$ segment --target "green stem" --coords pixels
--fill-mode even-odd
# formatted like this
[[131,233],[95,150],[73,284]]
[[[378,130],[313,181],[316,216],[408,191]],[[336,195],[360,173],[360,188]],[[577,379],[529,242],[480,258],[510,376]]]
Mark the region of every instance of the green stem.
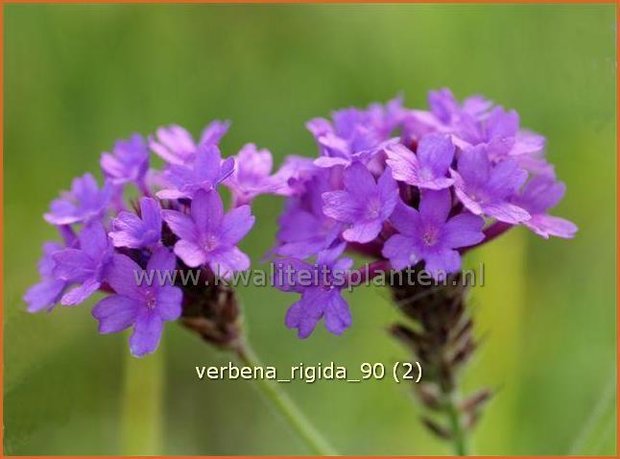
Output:
[[454,452],[459,456],[468,456],[468,451],[465,431],[463,427],[461,417],[455,399],[454,394],[447,394],[445,402],[445,408],[448,418],[452,435]]
[[162,424],[161,420],[164,365],[164,357],[161,347],[159,351],[143,359],[136,359],[127,352],[126,354],[121,433],[121,452],[125,455],[156,455],[161,454]]
[[[258,378],[255,382],[264,395],[281,414],[295,430],[315,455],[333,456],[338,455],[304,415],[284,391],[273,380]],[[236,353],[239,359],[244,365],[252,367],[262,366],[261,362],[251,347],[246,343],[244,343],[236,349]]]

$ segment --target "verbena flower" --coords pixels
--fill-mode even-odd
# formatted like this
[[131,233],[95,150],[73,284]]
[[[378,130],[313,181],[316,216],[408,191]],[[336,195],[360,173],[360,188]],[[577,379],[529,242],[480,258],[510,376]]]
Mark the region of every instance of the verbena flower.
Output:
[[100,288],[107,278],[109,268],[112,258],[112,248],[104,227],[100,221],[95,221],[83,227],[78,237],[79,244],[77,248],[68,248],[55,252],[52,256],[55,263],[52,273],[55,278],[77,285],[63,295],[60,302],[64,305],[75,305],[84,301]]
[[246,144],[235,157],[235,161],[237,166],[232,173],[223,183],[231,190],[234,200],[235,205],[242,205],[251,203],[254,198],[260,194],[281,192],[280,193],[286,194],[284,190],[286,184],[283,177],[275,176],[271,176],[273,164],[271,153],[265,149],[259,149],[253,144]]
[[[315,168],[306,167],[298,180],[291,180],[291,193],[284,206],[272,254],[284,256],[286,265],[307,268],[308,259],[319,259],[324,251],[342,245],[346,251],[372,258],[370,277],[378,267],[400,269],[411,267],[422,268],[438,279],[461,270],[461,254],[473,247],[487,242],[509,228],[522,224],[541,236],[573,237],[577,227],[569,221],[547,215],[548,209],[556,205],[563,196],[564,186],[555,180],[553,166],[544,158],[545,138],[521,127],[517,111],[505,109],[480,96],[469,97],[460,103],[448,88],[429,93],[429,110],[405,108],[399,98],[384,105],[374,104],[365,109],[352,108],[334,111],[331,120],[317,117],[306,124],[317,143],[318,151]],[[298,329],[300,338],[308,336],[321,318],[326,317],[326,305],[337,300],[318,296],[320,290],[304,289],[302,298],[289,309],[287,324]],[[327,326],[330,331],[341,333],[350,321],[344,319],[338,327]]]
[[[40,267],[41,280],[24,295],[30,311],[51,310],[55,304],[77,305],[97,290],[123,297],[110,280],[118,256],[128,257],[135,269],[147,269],[154,254],[167,250],[176,256],[175,266],[196,268],[206,277],[227,277],[250,266],[249,258],[237,246],[255,223],[248,205],[260,194],[275,194],[287,197],[271,255],[286,257],[285,264],[294,267],[321,266],[333,273],[351,265],[348,258],[339,259],[344,250],[373,258],[374,266],[402,269],[417,265],[437,279],[460,270],[462,253],[519,224],[542,236],[573,237],[577,229],[573,223],[547,214],[562,199],[565,188],[544,156],[545,137],[521,128],[518,114],[477,95],[459,102],[449,90],[443,89],[429,93],[429,110],[405,109],[400,98],[363,109],[349,108],[333,112],[331,119],[315,118],[306,124],[318,146],[317,159],[289,156],[274,174],[270,152],[247,143],[235,157],[223,158],[218,143],[229,127],[229,122],[213,121],[196,142],[184,128],[174,125],[158,129],[148,142],[149,149],[166,161],[160,171],[151,169],[145,142],[138,134],[118,143],[100,160],[105,179],[101,188],[90,173],[74,180],[70,191],[53,201],[44,219],[61,229],[65,244],[47,243]],[[306,338],[323,318],[329,331],[340,334],[351,324],[349,309],[333,276],[301,289],[297,283],[278,288],[303,294],[301,300],[292,306],[285,322]],[[193,305],[192,326],[205,337],[213,327],[203,324],[206,308],[201,298],[202,290],[182,289],[184,308]],[[220,184],[229,187],[233,198],[232,207],[227,213],[219,195]],[[124,188],[133,184],[139,191],[137,202],[123,203]],[[152,351],[158,341],[154,339],[131,348],[136,355]],[[138,316],[119,307],[118,315],[139,329]],[[217,342],[235,334],[226,324],[221,324]]]
[[236,208],[225,214],[222,201],[216,191],[205,192],[200,190],[196,195],[191,204],[191,209],[189,214],[174,210],[163,210],[163,218],[173,232],[179,238],[174,247],[175,254],[186,264],[191,267],[196,267],[208,264],[215,274],[228,279],[233,272],[247,270],[250,265],[249,257],[237,248],[236,244],[247,234],[253,225],[255,220],[250,213],[250,206],[244,205]]
[[300,300],[293,304],[288,311],[285,320],[287,327],[297,329],[299,338],[306,338],[311,334],[320,320],[324,319],[327,330],[335,334],[340,334],[351,325],[351,316],[347,302],[341,297],[341,291],[346,285],[346,276],[353,263],[352,258],[339,258],[344,248],[344,244],[340,244],[332,248],[319,252],[315,264],[310,264],[294,258],[281,258],[275,266],[275,286],[283,291],[302,294]]
[[286,205],[286,209],[279,219],[279,227],[277,235],[277,243],[273,252],[279,255],[306,258],[314,255],[332,245],[342,232],[344,225],[326,215],[323,211],[323,201],[322,194],[330,189],[331,171],[323,169],[319,169],[311,180],[305,183],[302,193],[289,199]]
[[201,144],[195,152],[192,158],[182,165],[172,164],[165,170],[163,175],[164,179],[167,184],[166,188],[157,192],[157,197],[164,199],[171,199],[192,198],[194,194],[201,190],[206,191],[211,191],[222,181],[232,174],[234,167],[234,158],[229,158],[223,162],[219,148],[215,145]]
[[[181,306],[183,294],[180,288],[170,285],[161,285],[157,283],[150,285],[137,285],[135,275],[143,269],[127,255],[115,254],[113,263],[107,278],[110,286],[116,293],[106,297],[95,305],[92,312],[93,317],[99,321],[99,332],[103,334],[119,332],[133,326],[133,333],[130,339],[130,348],[133,355],[140,357],[152,352],[157,349],[163,330],[163,322],[178,319],[181,314]],[[166,248],[162,247],[154,251],[147,264],[147,271],[154,272],[170,272],[176,268],[176,257]]]
[[[255,223],[249,207],[236,202],[227,213],[219,195],[220,183],[233,174],[239,190],[251,190],[252,197],[265,192],[278,192],[289,195],[288,180],[302,179],[297,167],[269,179],[274,188],[258,186],[255,175],[236,172],[234,158],[222,158],[218,143],[228,128],[228,122],[214,121],[205,129],[199,142],[195,142],[186,130],[178,126],[161,127],[149,141],[147,146],[166,161],[160,170],[149,168],[150,154],[143,137],[137,134],[116,143],[110,153],[103,153],[100,163],[105,181],[101,188],[92,174],[86,174],[73,180],[71,190],[52,202],[44,219],[59,229],[63,242],[48,242],[44,244],[44,255],[39,264],[40,280],[23,295],[29,312],[50,311],[58,304],[76,306],[97,292],[104,293],[93,310],[101,333],[112,333],[131,328],[130,349],[133,355],[142,356],[154,351],[158,346],[164,322],[178,319],[182,314],[192,318],[204,337],[222,345],[236,336],[233,322],[238,315],[235,301],[210,309],[209,301],[219,301],[217,292],[205,280],[220,275],[224,277],[249,267],[249,259],[237,246]],[[200,273],[200,285],[183,285],[174,270],[194,268]],[[261,152],[256,168],[271,166],[271,155],[266,150]],[[133,200],[124,203],[126,186],[137,189],[139,195]],[[216,317],[220,310],[227,311],[225,317]]]
[[523,188],[520,193],[513,197],[513,202],[526,210],[530,213],[531,218],[523,223],[524,225],[539,235],[545,238],[552,236],[564,238],[572,238],[577,230],[576,225],[565,219],[546,214],[548,210],[554,207],[560,202],[564,195],[566,187],[563,183],[555,180],[554,177],[547,175],[540,175],[531,179]]
[[196,143],[190,133],[182,127],[177,125],[171,125],[157,129],[155,136],[151,137],[149,143],[151,150],[163,159],[170,164],[183,165],[194,160],[195,155],[200,145],[205,146],[210,146],[217,145],[221,139],[227,132],[230,125],[229,121],[220,121],[216,120],[205,127],[201,136],[200,141]]
[[383,224],[391,214],[398,200],[398,189],[390,169],[386,169],[376,181],[371,172],[362,163],[356,162],[343,171],[343,190],[322,193],[323,203],[323,213],[333,219],[347,224],[348,226],[342,233],[342,237],[348,241],[365,243],[374,239],[379,235]]
[[120,140],[114,146],[112,153],[103,153],[100,162],[102,170],[112,183],[117,184],[121,184],[133,182],[143,187],[146,173],[148,169],[149,157],[149,153],[147,144],[143,137],[139,134],[135,134],[127,140]]
[[391,168],[394,178],[419,188],[438,190],[447,188],[453,184],[453,179],[448,177],[448,170],[454,158],[455,147],[448,136],[440,134],[430,134],[423,137],[417,148],[416,154],[400,143],[395,143],[385,148],[387,157],[386,164]]
[[54,276],[53,271],[56,264],[54,260],[53,255],[64,248],[61,244],[53,242],[48,242],[43,245],[43,255],[39,262],[38,266],[41,278],[40,282],[32,286],[25,294],[24,299],[28,305],[28,311],[31,312],[47,311],[52,309],[60,299],[64,291],[68,284],[66,280],[60,279]]
[[461,257],[456,249],[471,246],[480,242],[485,238],[482,229],[485,220],[466,211],[453,216],[449,216],[452,209],[452,198],[449,190],[440,191],[426,191],[422,193],[418,210],[405,204],[401,201],[389,220],[393,227],[398,233],[391,236],[384,244],[382,254],[390,261],[392,268],[400,270],[424,260],[426,271],[436,278],[443,274],[459,271],[461,263]]
[[126,211],[121,211],[118,215],[112,222],[112,230],[109,235],[115,247],[124,247],[136,249],[145,249],[152,248],[161,242],[162,219],[160,205],[156,199],[147,197],[142,197],[139,202],[140,208],[140,214]]
[[313,119],[307,123],[308,130],[313,134],[320,150],[320,156],[315,160],[315,164],[321,167],[328,167],[350,164],[354,159],[367,161],[380,151],[380,147],[383,142],[388,140],[404,115],[401,98],[396,98],[384,106],[375,103],[366,109],[348,108],[333,112],[332,121],[321,118]]
[[113,186],[111,182],[106,182],[102,188],[99,188],[95,179],[91,174],[86,174],[81,177],[75,178],[72,183],[71,191],[62,193],[60,198],[51,202],[49,212],[44,215],[45,220],[54,225],[67,225],[77,223],[86,223],[90,221],[100,219],[109,206],[113,196]]
[[524,169],[520,169],[515,161],[510,159],[493,165],[488,156],[489,151],[485,144],[480,144],[475,147],[464,150],[459,157],[457,171],[450,170],[455,182],[454,190],[457,196],[467,209],[477,215],[484,215],[508,223],[514,224],[527,221],[531,218],[530,214],[524,209],[510,202],[511,197],[516,195],[519,188],[526,182],[528,175]]

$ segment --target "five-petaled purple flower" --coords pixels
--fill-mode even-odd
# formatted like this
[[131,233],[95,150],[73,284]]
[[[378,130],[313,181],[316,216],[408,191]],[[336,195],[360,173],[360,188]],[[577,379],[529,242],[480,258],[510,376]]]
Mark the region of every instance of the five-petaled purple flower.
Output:
[[228,186],[232,193],[235,206],[251,203],[254,198],[261,194],[274,193],[283,187],[285,184],[279,184],[276,177],[270,175],[272,170],[273,164],[271,153],[266,149],[258,149],[255,144],[245,144],[235,157],[235,162],[236,166],[230,176],[224,181],[224,185]]
[[332,171],[325,169],[319,169],[316,175],[304,185],[305,192],[301,196],[293,197],[285,204],[285,212],[279,217],[279,228],[276,236],[278,243],[274,250],[279,256],[293,256],[301,258],[307,258],[332,245],[342,232],[343,224],[329,217],[323,213],[323,204],[322,193],[330,188]]
[[354,262],[349,258],[339,258],[344,248],[344,244],[340,244],[332,248],[319,252],[315,264],[310,264],[294,258],[288,258],[280,259],[275,262],[275,273],[274,286],[282,291],[299,293],[302,297],[288,309],[285,321],[287,327],[297,329],[299,338],[306,338],[312,333],[320,320],[324,319],[327,330],[337,335],[343,333],[351,324],[352,320],[348,304],[342,297],[341,291],[346,285],[348,272]]
[[452,177],[454,178],[456,195],[468,210],[477,215],[485,215],[507,223],[515,224],[527,221],[531,216],[526,210],[510,202],[511,198],[525,182],[528,176],[527,172],[519,167],[515,160],[506,160],[496,165],[492,164],[488,156],[488,151],[486,145],[481,145],[462,152],[458,160],[458,171],[451,170]]
[[28,305],[28,312],[50,311],[60,299],[64,291],[68,284],[66,280],[56,278],[53,274],[53,270],[56,265],[53,255],[65,248],[60,244],[55,242],[48,242],[43,245],[43,255],[38,264],[38,268],[40,273],[41,278],[40,282],[30,287],[24,296],[24,300]]
[[364,243],[369,242],[376,238],[381,231],[383,223],[391,214],[398,200],[398,190],[396,182],[392,177],[391,171],[387,168],[376,182],[370,171],[362,163],[356,162],[344,170],[344,190],[323,193],[324,206],[323,211],[328,217],[347,224],[349,227],[343,231],[342,236],[347,241]]
[[135,134],[127,140],[119,140],[114,146],[112,153],[103,153],[100,162],[101,167],[104,173],[112,183],[120,185],[133,182],[144,188],[144,179],[148,169],[149,159],[149,153],[147,145],[143,137],[139,134]]
[[556,206],[562,198],[566,189],[564,183],[556,181],[553,177],[546,175],[540,175],[534,177],[527,183],[523,189],[513,200],[514,203],[525,209],[531,214],[531,218],[524,223],[524,225],[539,235],[546,239],[550,236],[554,236],[564,238],[572,238],[578,229],[575,224],[563,218],[552,216],[547,214],[548,210]]
[[390,237],[385,243],[382,253],[390,262],[394,269],[400,270],[424,260],[425,264],[425,270],[435,278],[439,278],[460,268],[460,256],[457,249],[473,245],[482,241],[484,237],[482,230],[484,223],[483,219],[467,212],[449,217],[452,206],[451,194],[449,190],[434,191],[429,190],[422,193],[419,211],[407,205],[400,201],[390,219],[391,223],[398,232]]
[[216,275],[225,278],[230,277],[232,273],[248,269],[250,265],[249,257],[235,246],[247,234],[254,224],[255,218],[251,214],[250,207],[246,205],[235,208],[225,214],[221,199],[215,191],[199,191],[192,201],[190,215],[174,210],[162,210],[163,218],[170,228],[179,238],[174,247],[175,254],[189,267],[197,267],[203,265],[208,265]]
[[161,240],[162,218],[159,203],[155,199],[143,196],[140,200],[140,216],[128,211],[121,211],[112,223],[112,230],[109,235],[115,247],[124,247],[137,249],[142,248],[151,248],[157,246]]
[[316,118],[305,124],[315,138],[320,150],[321,155],[315,160],[315,164],[320,167],[331,167],[341,165],[349,165],[354,160],[368,161],[381,151],[382,144],[387,141],[404,117],[401,98],[395,98],[384,106],[377,104],[373,104],[366,109],[350,108],[335,111],[332,116],[333,122],[323,118]]
[[449,137],[441,134],[430,134],[422,138],[415,154],[405,146],[399,143],[392,144],[385,149],[387,156],[386,164],[392,169],[392,174],[395,179],[420,188],[438,190],[446,188],[452,185],[453,179],[447,177],[448,170],[453,160],[455,148]]
[[[166,248],[161,247],[155,251],[149,260],[145,271],[134,261],[126,255],[115,254],[106,280],[116,293],[103,299],[96,304],[92,312],[93,317],[99,321],[99,332],[103,334],[116,333],[133,326],[133,333],[129,340],[131,353],[138,358],[157,350],[163,329],[163,322],[178,319],[181,314],[182,289],[161,281],[167,279],[163,273],[171,273],[176,268],[176,256]],[[141,285],[138,281],[141,273],[153,276],[151,284],[147,285],[144,275]]]
[[63,295],[60,301],[62,305],[75,305],[83,302],[101,287],[107,276],[113,254],[113,248],[102,222],[96,221],[84,227],[78,236],[79,248],[68,248],[56,252],[52,255],[55,265],[52,271],[55,278],[70,283],[79,285],[73,288]]
[[197,145],[190,133],[182,127],[177,125],[172,125],[159,128],[156,132],[155,137],[150,139],[149,145],[152,150],[169,164],[184,165],[193,161],[198,150],[198,146],[213,146],[218,144],[221,139],[227,132],[230,125],[229,121],[221,121],[215,120],[205,128]]
[[164,178],[168,185],[165,189],[159,191],[156,196],[162,199],[173,199],[192,198],[199,190],[208,191],[214,190],[217,185],[232,174],[234,166],[234,159],[230,158],[222,160],[220,151],[217,146],[211,145],[205,143],[199,146],[191,162],[183,165],[171,164],[164,173]]
[[77,223],[86,223],[101,218],[109,205],[113,196],[114,188],[110,182],[105,183],[100,190],[93,175],[87,173],[81,177],[75,178],[72,183],[71,191],[62,193],[60,198],[56,199],[51,203],[49,212],[44,215],[45,220],[54,225],[67,225]]

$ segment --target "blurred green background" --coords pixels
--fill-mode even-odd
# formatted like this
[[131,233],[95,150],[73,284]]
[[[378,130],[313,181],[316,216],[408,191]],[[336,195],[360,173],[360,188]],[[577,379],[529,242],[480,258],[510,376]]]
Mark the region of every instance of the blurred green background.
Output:
[[[521,228],[471,255],[469,263],[486,262],[486,285],[473,291],[472,301],[483,346],[465,376],[467,389],[485,385],[498,389],[473,437],[478,454],[615,454],[615,401],[615,185],[616,177],[615,10],[613,5],[302,5],[297,6],[141,5],[12,5],[5,6],[5,143],[4,444],[6,454],[303,454],[308,452],[283,421],[269,409],[250,382],[197,382],[194,366],[226,363],[230,358],[207,347],[177,325],[168,325],[160,352],[141,361],[128,357],[127,334],[99,336],[87,305],[34,316],[27,314],[20,296],[37,278],[36,265],[42,241],[55,237],[55,231],[40,219],[50,200],[77,175],[98,169],[98,154],[134,131],[147,134],[162,124],[177,122],[197,133],[211,118],[230,118],[234,125],[222,146],[231,155],[247,140],[271,148],[278,163],[286,153],[315,154],[315,146],[303,123],[338,107],[384,101],[402,91],[409,106],[425,106],[427,90],[449,85],[459,97],[479,92],[521,113],[522,124],[548,136],[548,156],[568,185],[567,197],[554,213],[573,220],[581,227],[576,239],[543,241]],[[354,385],[332,382],[287,385],[290,394],[341,452],[349,454],[444,454],[450,451],[419,426],[420,410],[408,386],[387,381]],[[321,330],[304,342],[283,326],[283,314],[294,297],[268,289],[248,288],[240,290],[253,343],[265,361],[283,369],[295,364],[336,361],[355,369],[363,361],[391,363],[408,355],[384,331],[397,316],[382,289],[360,290],[351,295],[355,325],[340,338]],[[270,247],[281,202],[265,196],[254,207],[259,222],[242,247],[256,260]]]

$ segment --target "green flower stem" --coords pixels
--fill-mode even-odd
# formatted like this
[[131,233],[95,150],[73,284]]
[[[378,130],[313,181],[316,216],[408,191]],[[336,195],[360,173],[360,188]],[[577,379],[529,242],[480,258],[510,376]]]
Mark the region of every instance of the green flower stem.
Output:
[[[313,453],[318,455],[333,456],[338,455],[304,415],[300,410],[278,384],[272,380],[259,378],[255,381],[257,386],[263,394],[280,413],[304,441]],[[241,345],[236,349],[236,353],[239,359],[244,365],[252,367],[262,366],[261,362],[253,350],[246,342]]]
[[157,455],[162,453],[162,418],[164,359],[164,354],[161,349],[144,359],[138,359],[126,352],[124,386],[122,406],[121,441],[121,452],[125,455]]
[[447,414],[452,435],[453,446],[455,454],[459,456],[467,456],[468,454],[467,441],[466,434],[457,405],[454,394],[447,394],[445,401],[445,410]]

